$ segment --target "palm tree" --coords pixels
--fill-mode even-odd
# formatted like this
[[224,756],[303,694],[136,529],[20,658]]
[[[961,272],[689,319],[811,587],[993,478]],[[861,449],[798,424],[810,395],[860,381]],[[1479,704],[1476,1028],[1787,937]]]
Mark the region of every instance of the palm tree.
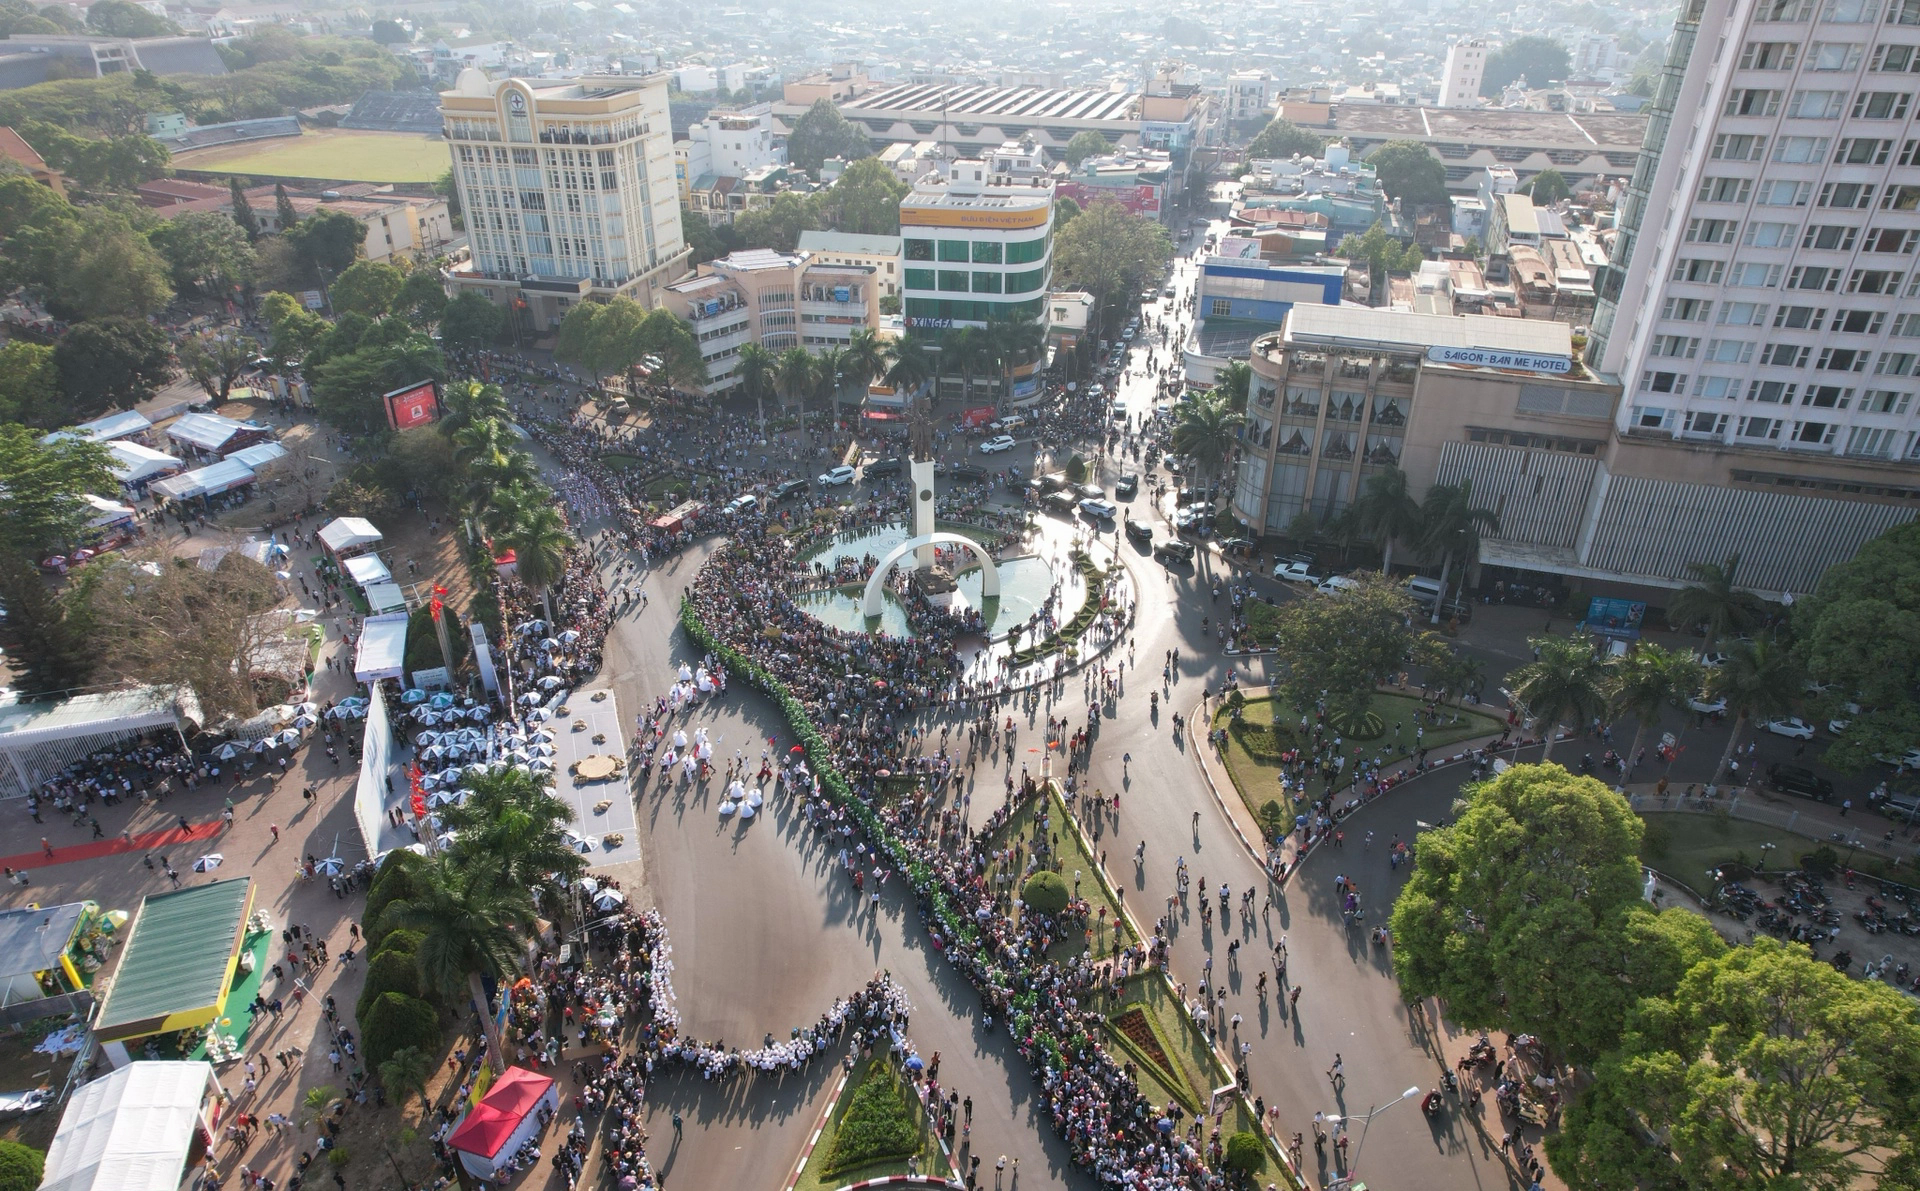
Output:
[[528,509],[503,535],[500,543],[516,554],[516,567],[520,581],[530,589],[540,594],[548,621],[552,621],[551,587],[564,576],[567,554],[574,541],[559,513],[550,504]]
[[467,521],[469,536],[473,537],[475,520],[487,520],[488,510],[500,499],[502,491],[517,484],[531,486],[537,482],[537,469],[529,452],[519,446],[517,438],[506,422],[497,418],[482,418],[455,432],[453,458],[461,473],[456,483],[455,497]]
[[1390,574],[1394,542],[1398,539],[1417,539],[1422,535],[1423,523],[1421,508],[1409,493],[1406,474],[1397,467],[1388,467],[1368,477],[1358,499],[1351,508],[1356,528],[1383,547],[1382,574]]
[[872,329],[863,327],[855,330],[844,353],[842,371],[847,381],[863,390],[887,370],[889,355],[887,344]]
[[1216,377],[1214,391],[1224,396],[1233,412],[1244,413],[1249,401],[1253,374],[1249,362],[1242,360],[1234,360],[1220,370]]
[[441,401],[446,413],[438,425],[442,433],[450,436],[467,427],[483,420],[506,421],[511,412],[500,386],[472,380],[451,382],[442,390]]
[[481,522],[490,534],[501,535],[509,531],[532,511],[551,502],[552,493],[521,480],[516,480],[507,484],[489,488],[490,496],[484,509],[480,511]]
[[1689,563],[1686,570],[1693,582],[1676,594],[1668,611],[1668,622],[1678,628],[1706,627],[1706,651],[1711,652],[1718,637],[1748,628],[1761,619],[1760,601],[1750,593],[1736,589],[1732,581],[1740,558],[1736,552],[1720,565],[1699,562]]
[[777,357],[759,344],[746,344],[739,349],[735,370],[745,394],[755,400],[761,432],[761,438],[765,438],[764,398],[772,391],[772,380],[778,365]]
[[1541,637],[1530,640],[1538,659],[1514,670],[1510,678],[1513,698],[1534,718],[1546,739],[1541,762],[1545,763],[1554,744],[1554,728],[1569,720],[1580,731],[1605,707],[1606,669],[1587,641],[1581,638]]
[[837,418],[840,393],[847,380],[846,371],[846,350],[838,347],[829,347],[820,351],[814,358],[814,392],[826,405],[830,419]]
[[923,338],[907,336],[895,340],[887,349],[886,366],[883,376],[886,382],[894,387],[896,394],[905,397],[924,386],[937,374],[939,366]]
[[1755,641],[1736,641],[1729,646],[1725,662],[1713,672],[1710,680],[1712,693],[1726,701],[1727,711],[1735,716],[1734,726],[1714,775],[1716,781],[1725,773],[1739,746],[1742,734],[1752,720],[1764,721],[1787,711],[1795,694],[1801,689],[1802,673],[1790,650],[1768,638]]
[[469,469],[502,459],[518,447],[518,439],[503,419],[490,417],[477,420],[453,433],[453,459],[456,464]]
[[1627,754],[1629,770],[1639,753],[1642,740],[1649,728],[1656,728],[1666,707],[1699,692],[1702,669],[1691,653],[1642,641],[1633,652],[1609,664],[1608,704],[1613,715],[1631,714],[1636,722],[1636,732]]
[[416,931],[423,935],[415,957],[423,983],[456,1000],[464,987],[487,1033],[489,1060],[497,1074],[504,1069],[505,1050],[484,989],[483,977],[491,976],[502,988],[517,970],[526,935],[536,916],[528,890],[500,880],[499,875],[486,869],[462,865],[445,855],[432,858],[415,879],[415,896],[388,904],[382,920],[392,928]]
[[463,865],[488,869],[516,887],[535,888],[556,880],[563,885],[585,872],[586,860],[567,843],[563,829],[576,818],[571,805],[547,795],[541,782],[529,774],[511,769],[467,779],[465,802],[441,809],[444,825],[457,835],[452,852]]
[[1175,452],[1192,460],[1199,474],[1211,481],[1223,473],[1232,456],[1239,430],[1245,420],[1244,416],[1228,409],[1225,401],[1215,394],[1206,394],[1179,406],[1171,441]]
[[942,373],[958,372],[963,378],[963,401],[971,406],[971,388],[974,378],[981,366],[991,361],[991,347],[979,329],[970,327],[959,327],[943,333],[939,342]]
[[1439,598],[1435,600],[1430,623],[1438,624],[1447,601],[1445,596],[1450,568],[1457,558],[1462,564],[1460,587],[1463,594],[1468,571],[1479,559],[1482,533],[1499,533],[1500,519],[1492,510],[1473,506],[1470,480],[1462,480],[1458,485],[1437,485],[1430,489],[1422,506],[1423,544],[1426,549],[1440,553],[1443,559]]
[[805,430],[805,405],[808,395],[813,391],[816,372],[814,359],[804,348],[794,347],[787,349],[778,357],[774,380],[783,397],[784,402],[799,403],[799,428],[804,438]]

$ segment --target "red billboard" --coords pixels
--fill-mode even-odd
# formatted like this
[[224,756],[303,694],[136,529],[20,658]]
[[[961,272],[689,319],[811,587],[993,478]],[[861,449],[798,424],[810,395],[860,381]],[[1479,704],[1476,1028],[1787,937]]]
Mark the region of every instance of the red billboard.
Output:
[[439,410],[435,382],[428,380],[404,387],[385,394],[383,400],[390,425],[396,431],[429,424],[437,418]]

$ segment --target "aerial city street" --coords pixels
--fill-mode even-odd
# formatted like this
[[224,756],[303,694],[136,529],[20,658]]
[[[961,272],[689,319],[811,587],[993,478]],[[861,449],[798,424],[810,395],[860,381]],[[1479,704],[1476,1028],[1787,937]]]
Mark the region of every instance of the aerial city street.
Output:
[[1912,1071],[1920,1060],[1920,551],[1916,366],[1920,170],[1903,79],[1920,66],[1916,0],[1867,5],[1266,8],[699,11],[663,5],[274,7],[3,1],[0,100],[0,823],[0,1191],[834,1188],[1653,1191],[1920,1186]]

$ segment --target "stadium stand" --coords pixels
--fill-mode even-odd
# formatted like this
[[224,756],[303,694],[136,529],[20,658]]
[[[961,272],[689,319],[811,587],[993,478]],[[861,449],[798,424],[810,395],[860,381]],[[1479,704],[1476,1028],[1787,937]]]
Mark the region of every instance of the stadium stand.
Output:
[[182,132],[157,139],[174,151],[262,139],[298,136],[302,133],[297,117],[282,116],[189,127]]
[[340,121],[341,127],[352,129],[403,132],[433,135],[442,132],[439,96],[427,91],[407,92],[368,91],[356,100],[350,113]]

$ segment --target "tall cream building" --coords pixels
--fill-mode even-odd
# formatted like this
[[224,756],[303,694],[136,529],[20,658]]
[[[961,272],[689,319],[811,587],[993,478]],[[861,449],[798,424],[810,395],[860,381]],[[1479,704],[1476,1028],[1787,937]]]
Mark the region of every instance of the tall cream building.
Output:
[[470,68],[440,100],[444,126],[471,246],[471,262],[453,277],[460,290],[478,292],[510,308],[523,331],[539,335],[556,327],[572,305],[588,298],[628,297],[652,307],[665,286],[684,272],[688,251],[682,238],[665,76],[612,76],[562,80],[520,79],[492,80]]

